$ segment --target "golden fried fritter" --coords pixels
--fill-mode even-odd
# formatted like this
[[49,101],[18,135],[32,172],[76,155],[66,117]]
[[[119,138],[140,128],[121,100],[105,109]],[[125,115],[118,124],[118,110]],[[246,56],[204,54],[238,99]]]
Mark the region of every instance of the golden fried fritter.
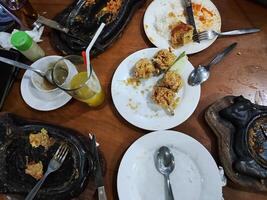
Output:
[[154,56],[153,61],[155,65],[155,67],[162,71],[166,71],[171,65],[173,65],[176,59],[177,58],[175,54],[174,54],[170,51],[166,49],[164,49],[159,51],[158,51],[156,55]]
[[175,72],[171,71],[168,71],[164,76],[160,83],[160,86],[165,87],[172,90],[174,92],[176,92],[181,88],[182,84],[182,79],[180,75]]
[[153,101],[157,104],[164,108],[173,108],[175,104],[176,100],[175,99],[175,93],[171,90],[167,88],[159,86],[156,86],[153,91],[152,98]]
[[150,60],[146,58],[144,58],[140,59],[135,65],[134,70],[134,77],[137,78],[141,78],[146,79],[152,77],[155,72],[155,68],[153,64]]

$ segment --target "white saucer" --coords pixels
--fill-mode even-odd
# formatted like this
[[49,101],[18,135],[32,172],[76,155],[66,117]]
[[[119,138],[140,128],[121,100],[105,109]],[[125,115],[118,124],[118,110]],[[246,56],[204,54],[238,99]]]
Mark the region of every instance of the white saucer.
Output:
[[[34,86],[31,80],[31,74],[35,72],[27,70],[23,76],[21,83],[21,93],[22,97],[26,104],[30,106],[32,108],[41,111],[49,111],[54,110],[61,107],[71,100],[72,97],[63,91],[59,90],[57,90],[50,92],[42,92],[36,88]],[[39,65],[37,65],[32,65],[32,67],[35,67]],[[54,55],[53,58],[55,57]]]

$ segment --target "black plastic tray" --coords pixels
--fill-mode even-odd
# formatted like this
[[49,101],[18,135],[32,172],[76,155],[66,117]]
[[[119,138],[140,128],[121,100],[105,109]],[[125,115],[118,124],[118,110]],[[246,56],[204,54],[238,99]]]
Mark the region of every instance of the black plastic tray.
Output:
[[[54,30],[52,33],[52,44],[63,54],[81,54],[81,51],[85,50],[92,38],[95,32],[102,22],[106,23],[105,27],[98,39],[96,44],[91,51],[91,55],[95,56],[103,52],[107,48],[121,35],[123,30],[127,24],[130,20],[135,10],[139,7],[145,3],[145,0],[122,0],[122,4],[116,16],[111,21],[109,15],[106,15],[100,18],[97,17],[97,14],[103,7],[106,4],[107,0],[96,0],[96,4],[85,8],[81,7],[84,3],[85,0],[76,0],[76,1],[59,14],[54,19],[64,26],[70,29],[70,34],[82,39],[83,41],[78,40],[62,32]],[[74,18],[78,16],[82,16],[84,20],[80,23],[73,23]]]
[[[43,162],[45,172],[48,164],[61,142],[66,142],[71,149],[63,164],[59,170],[49,175],[35,199],[50,199],[57,200],[62,199],[66,200],[78,196],[85,188],[89,180],[90,179],[94,179],[94,159],[91,152],[93,152],[93,146],[90,140],[74,130],[50,124],[26,120],[11,113],[1,113],[0,116],[0,193],[5,193],[20,194],[24,196],[33,188],[37,181],[29,175],[25,174],[26,156],[28,156],[31,161],[40,160]],[[32,148],[28,141],[29,134],[33,132],[38,132],[44,127],[48,132],[49,136],[54,138],[56,140],[55,144],[46,152],[43,147]]]

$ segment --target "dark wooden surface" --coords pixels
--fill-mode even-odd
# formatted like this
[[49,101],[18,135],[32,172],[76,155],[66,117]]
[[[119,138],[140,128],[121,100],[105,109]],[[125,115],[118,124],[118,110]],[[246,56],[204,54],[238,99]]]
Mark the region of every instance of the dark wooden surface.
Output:
[[[224,60],[212,69],[212,73],[210,79],[202,85],[201,92],[201,98],[198,107],[190,118],[185,122],[174,129],[185,133],[193,137],[203,144],[212,154],[218,162],[217,144],[216,138],[214,134],[205,122],[204,115],[206,108],[216,100],[227,95],[242,95],[249,99],[254,100],[255,91],[259,90],[266,89],[267,81],[267,8],[248,0],[213,0],[221,14],[223,31],[239,28],[254,27],[261,28],[261,32],[256,34],[237,37],[222,38],[217,41],[207,49],[197,54],[190,56],[189,60],[195,65],[207,63],[212,58],[214,54],[233,42],[238,42],[236,49]],[[110,85],[113,73],[121,61],[130,54],[138,50],[151,46],[144,34],[142,26],[143,15],[148,4],[152,0],[148,0],[145,6],[136,12],[133,18],[118,41],[104,53],[91,61],[106,92],[106,103],[100,108],[96,109],[92,109],[80,102],[73,100],[63,107],[54,111],[46,112],[40,112],[32,109],[24,103],[20,93],[20,78],[16,81],[5,103],[3,110],[11,112],[28,118],[40,120],[61,125],[75,129],[85,134],[91,132],[95,134],[101,146],[103,152],[107,161],[107,173],[105,177],[105,183],[108,199],[117,199],[116,180],[118,167],[121,159],[127,148],[137,139],[146,133],[146,131],[133,127],[122,118],[115,109],[110,94]],[[39,13],[47,17],[51,18],[61,11],[72,0],[32,0],[33,5]],[[224,187],[224,198],[227,200],[267,200],[267,195],[246,192],[230,187]],[[53,55],[57,54],[49,42],[49,31],[45,31],[41,45],[45,50],[47,55]],[[80,199],[89,199],[85,194]],[[6,199],[4,197],[0,197],[0,200]]]

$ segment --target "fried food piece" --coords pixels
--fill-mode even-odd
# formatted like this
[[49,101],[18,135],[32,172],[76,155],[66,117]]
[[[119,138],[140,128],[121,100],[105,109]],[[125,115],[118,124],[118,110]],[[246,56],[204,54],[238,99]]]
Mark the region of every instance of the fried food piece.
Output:
[[181,21],[179,21],[179,22],[172,26],[171,33],[171,44],[173,48],[176,48],[184,45],[193,41],[193,26],[186,24]]
[[152,77],[155,72],[155,68],[153,64],[150,60],[146,58],[144,58],[140,59],[135,65],[134,70],[134,77],[139,78],[141,78],[146,79]]
[[55,141],[54,140],[51,136],[50,138],[46,129],[42,128],[41,131],[36,134],[32,133],[29,136],[29,142],[33,148],[38,148],[36,147],[42,146],[46,149],[47,149],[54,144]]
[[152,96],[152,100],[157,104],[166,109],[172,109],[174,108],[176,103],[175,96],[175,92],[174,92],[166,87],[156,86],[153,91]]
[[176,92],[181,88],[182,84],[182,79],[180,75],[175,72],[171,71],[168,71],[164,76],[160,83],[160,86],[165,87],[173,91],[174,92]]
[[122,0],[109,0],[107,3],[106,7],[104,8],[111,13],[117,13],[119,10],[122,4]]
[[175,54],[174,54],[170,51],[166,49],[165,49],[158,51],[156,55],[154,56],[153,61],[155,65],[155,67],[161,71],[165,71],[175,62],[176,58],[177,58]]
[[42,161],[37,162],[39,163],[32,162],[30,163],[26,163],[26,166],[25,173],[31,176],[37,180],[41,179],[43,176],[43,166]]

